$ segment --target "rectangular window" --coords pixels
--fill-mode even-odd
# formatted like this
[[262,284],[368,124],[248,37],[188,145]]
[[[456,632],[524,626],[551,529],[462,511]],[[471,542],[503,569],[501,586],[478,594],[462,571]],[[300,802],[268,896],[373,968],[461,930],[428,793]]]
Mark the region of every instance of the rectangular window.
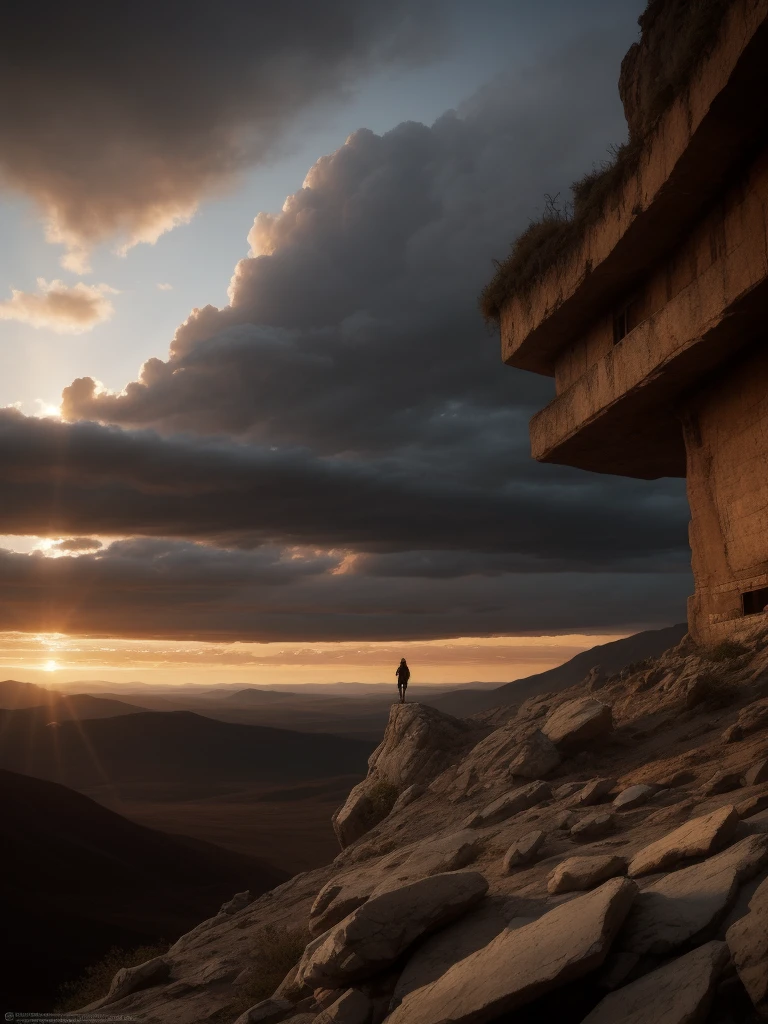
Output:
[[614,314],[613,325],[613,340],[616,345],[639,324],[643,318],[643,303],[641,294],[637,294],[618,308]]
[[768,602],[768,587],[742,593],[742,608],[744,616],[758,614],[763,612]]

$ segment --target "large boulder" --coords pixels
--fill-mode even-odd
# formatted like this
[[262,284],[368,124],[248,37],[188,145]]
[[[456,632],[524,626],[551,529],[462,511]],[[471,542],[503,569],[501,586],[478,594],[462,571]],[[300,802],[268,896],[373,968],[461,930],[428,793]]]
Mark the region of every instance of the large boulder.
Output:
[[732,805],[726,805],[708,814],[688,821],[669,834],[640,850],[632,859],[627,873],[633,877],[665,870],[686,858],[707,856],[726,845],[734,836],[740,819]]
[[546,719],[541,732],[557,747],[571,748],[580,746],[604,736],[613,730],[612,712],[610,706],[590,697],[584,697],[564,702],[553,710]]
[[729,959],[727,945],[722,942],[712,941],[606,996],[581,1024],[692,1024],[706,1018],[718,979]]
[[768,879],[762,882],[753,895],[749,903],[749,912],[730,926],[726,934],[726,940],[739,976],[753,1003],[762,1016],[768,1016]]
[[388,967],[421,936],[461,916],[484,897],[489,885],[479,872],[464,871],[435,875],[373,897],[328,932],[300,969],[301,980],[312,987],[341,988],[370,977]]
[[601,966],[637,892],[636,884],[626,879],[613,879],[592,892],[564,903],[523,927],[505,929],[487,945],[451,966],[434,981],[408,993],[387,1019],[387,1024],[465,1024],[492,1020],[529,1003],[541,995],[580,977]]
[[508,874],[516,868],[530,863],[536,856],[547,836],[540,830],[535,830],[526,834],[510,846],[503,859],[502,868],[503,872]]
[[332,817],[332,823],[341,847],[346,847],[357,840],[391,812],[400,794],[414,786],[425,786],[461,755],[477,736],[475,727],[427,705],[409,703],[393,705],[382,742],[369,758],[368,777],[353,788],[344,804]]
[[760,834],[747,837],[721,853],[695,865],[672,872],[645,888],[637,898],[619,940],[620,948],[639,954],[664,955],[685,944],[693,944],[708,936],[723,917],[735,899],[740,884],[755,875],[768,861],[768,835]]

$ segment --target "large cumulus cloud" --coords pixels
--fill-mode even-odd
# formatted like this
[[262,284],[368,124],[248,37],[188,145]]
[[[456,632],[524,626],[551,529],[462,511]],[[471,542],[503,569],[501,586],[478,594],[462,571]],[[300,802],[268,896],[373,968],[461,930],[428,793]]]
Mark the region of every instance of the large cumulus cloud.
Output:
[[161,232],[190,217],[201,197],[226,187],[244,166],[269,154],[297,113],[344,89],[373,66],[413,56],[434,45],[437,5],[431,0],[324,0],[282,0],[278,3],[220,0],[216,3],[179,0],[39,1],[34,4],[12,4],[4,13],[0,45],[0,89],[5,98],[0,111],[0,181],[29,195],[45,213],[49,239],[67,246],[69,269],[84,269],[89,247],[118,234],[125,245],[155,240]]

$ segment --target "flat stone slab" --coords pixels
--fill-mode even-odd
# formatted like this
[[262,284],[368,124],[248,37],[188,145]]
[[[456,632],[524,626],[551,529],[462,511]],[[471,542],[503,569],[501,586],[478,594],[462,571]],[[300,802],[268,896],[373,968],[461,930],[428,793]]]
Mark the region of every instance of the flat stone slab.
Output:
[[550,875],[547,887],[549,893],[554,894],[591,889],[609,879],[626,873],[627,862],[624,857],[612,855],[596,855],[594,856],[572,857],[560,863]]
[[[545,782],[534,782],[504,795],[473,816],[474,827],[483,827],[495,824],[552,797],[551,787]],[[469,825],[469,818],[466,824]]]
[[505,873],[509,873],[517,867],[522,866],[532,861],[545,840],[545,832],[537,830],[526,834],[510,846],[503,860],[502,868]]
[[504,930],[486,946],[452,966],[435,981],[409,993],[387,1018],[387,1024],[470,1024],[489,1021],[531,1002],[540,996],[588,973],[601,966],[613,940],[628,912],[637,891],[635,883],[623,878],[610,880],[598,889],[560,905],[533,922],[518,928]]
[[762,1016],[768,1016],[768,878],[756,890],[749,903],[749,913],[731,925],[726,934],[726,940],[731,952],[737,972],[753,1003]]
[[379,972],[391,964],[422,935],[461,916],[482,899],[489,888],[486,879],[478,872],[464,871],[435,875],[374,896],[329,931],[300,968],[300,980],[314,988],[344,988]]
[[632,877],[653,873],[667,869],[686,858],[707,856],[724,846],[734,835],[739,819],[733,805],[727,805],[708,814],[688,821],[667,835],[639,851],[633,858],[629,865],[628,874]]
[[614,809],[619,810],[628,810],[643,805],[657,792],[657,787],[643,784],[638,784],[625,789],[614,799],[613,804]]
[[610,733],[613,728],[611,707],[589,696],[568,701],[553,710],[547,718],[542,729],[543,734],[556,746],[577,746]]
[[716,983],[729,959],[728,948],[725,943],[713,941],[704,945],[605,997],[581,1024],[694,1024],[705,1019],[712,1000]]
[[761,834],[747,837],[721,853],[701,863],[672,872],[650,885],[639,894],[618,940],[619,948],[639,954],[664,955],[685,943],[696,943],[718,924],[735,898],[740,884],[757,873],[768,861],[768,836]]

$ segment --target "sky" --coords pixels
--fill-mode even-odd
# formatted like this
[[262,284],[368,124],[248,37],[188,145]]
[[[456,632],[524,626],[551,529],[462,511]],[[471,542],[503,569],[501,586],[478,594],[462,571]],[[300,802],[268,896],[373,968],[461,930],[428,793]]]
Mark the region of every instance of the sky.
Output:
[[387,680],[391,660],[407,653],[424,682],[510,679],[549,667],[603,639],[683,620],[691,586],[684,482],[611,478],[531,461],[527,419],[553,396],[552,381],[502,366],[497,335],[480,318],[476,298],[516,235],[541,213],[547,195],[567,199],[570,183],[604,161],[627,134],[616,85],[622,55],[637,37],[638,1],[393,0],[183,3],[172,0],[60,5],[44,0],[33,11],[17,4],[1,40],[0,81],[11,101],[0,112],[0,226],[5,242],[0,257],[0,672],[31,679],[131,677],[177,682]]

